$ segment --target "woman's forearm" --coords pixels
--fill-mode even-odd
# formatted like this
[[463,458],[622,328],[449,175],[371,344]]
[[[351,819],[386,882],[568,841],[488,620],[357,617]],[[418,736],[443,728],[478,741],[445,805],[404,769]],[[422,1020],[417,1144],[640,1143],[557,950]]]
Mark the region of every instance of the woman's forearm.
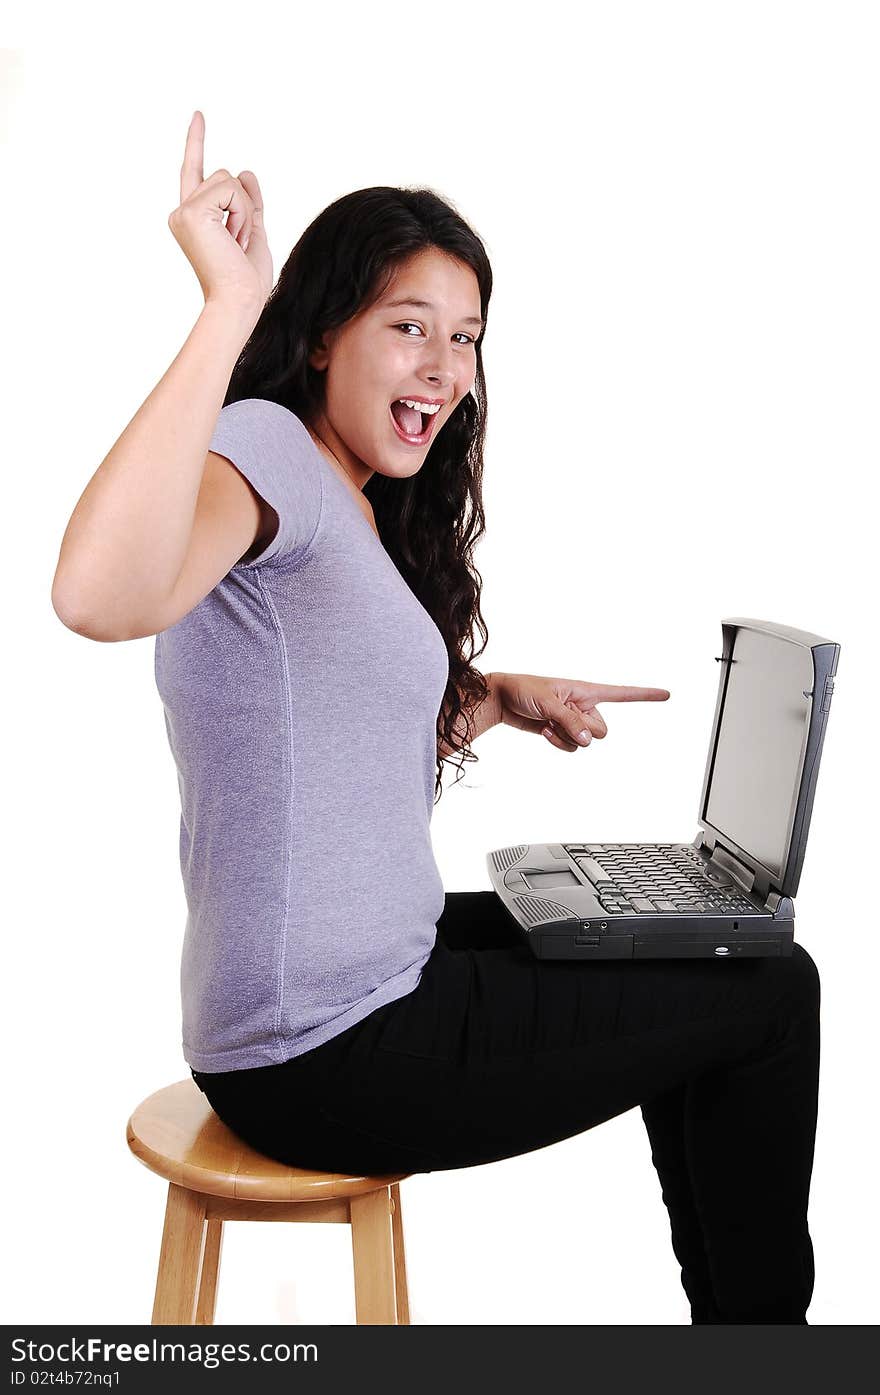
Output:
[[[489,688],[487,698],[473,710],[465,704],[456,724],[458,731],[463,720],[467,720],[467,739],[469,744],[485,731],[501,722],[501,713],[496,681],[498,675],[491,673],[484,675]],[[449,747],[442,738],[438,740],[438,752],[442,758],[453,753],[454,748]]]

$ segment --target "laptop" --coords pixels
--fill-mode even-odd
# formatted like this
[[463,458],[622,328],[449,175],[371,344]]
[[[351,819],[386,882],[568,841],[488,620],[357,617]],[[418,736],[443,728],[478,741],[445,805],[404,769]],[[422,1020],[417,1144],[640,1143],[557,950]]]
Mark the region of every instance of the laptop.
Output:
[[581,841],[521,844],[490,852],[486,857],[492,886],[535,956],[540,958],[571,959],[787,956],[792,954],[795,896],[801,873],[840,645],[814,634],[775,623],[746,618],[723,619],[718,691],[698,814],[699,829],[691,843]]

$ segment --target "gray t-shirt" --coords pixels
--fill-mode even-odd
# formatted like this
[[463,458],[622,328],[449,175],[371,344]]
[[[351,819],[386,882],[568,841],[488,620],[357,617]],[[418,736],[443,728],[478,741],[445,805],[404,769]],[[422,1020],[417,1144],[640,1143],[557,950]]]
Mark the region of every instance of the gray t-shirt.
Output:
[[250,562],[237,564],[187,616],[155,637],[155,672],[181,795],[180,858],[188,909],[181,964],[182,1052],[190,1067],[208,1073],[280,1063],[320,1045],[387,1003],[414,990],[434,943],[445,895],[430,840],[436,762],[437,720],[449,673],[446,645],[438,628],[403,579],[347,488],[293,412],[264,399],[247,399],[222,408],[209,448],[229,459],[279,515],[280,527],[273,541]]

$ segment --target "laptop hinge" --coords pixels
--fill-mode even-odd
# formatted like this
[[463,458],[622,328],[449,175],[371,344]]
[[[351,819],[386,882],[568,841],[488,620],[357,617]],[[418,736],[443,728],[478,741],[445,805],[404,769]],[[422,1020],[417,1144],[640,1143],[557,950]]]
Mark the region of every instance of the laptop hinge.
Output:
[[767,897],[766,905],[769,910],[776,916],[783,919],[794,919],[794,907],[791,899],[775,891],[770,891]]
[[753,869],[746,866],[719,844],[716,844],[709,859],[709,864],[719,867],[727,873],[747,892],[752,891],[755,881],[755,873]]

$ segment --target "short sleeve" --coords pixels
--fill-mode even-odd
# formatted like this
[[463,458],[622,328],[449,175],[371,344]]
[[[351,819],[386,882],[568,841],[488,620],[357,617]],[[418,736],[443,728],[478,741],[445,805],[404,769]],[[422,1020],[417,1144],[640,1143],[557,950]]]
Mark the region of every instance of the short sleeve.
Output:
[[275,566],[301,561],[319,526],[323,498],[321,460],[317,448],[299,417],[281,405],[267,399],[247,398],[222,407],[208,448],[229,460],[279,516],[279,526],[275,536],[257,557],[237,565],[247,568],[266,565]]

